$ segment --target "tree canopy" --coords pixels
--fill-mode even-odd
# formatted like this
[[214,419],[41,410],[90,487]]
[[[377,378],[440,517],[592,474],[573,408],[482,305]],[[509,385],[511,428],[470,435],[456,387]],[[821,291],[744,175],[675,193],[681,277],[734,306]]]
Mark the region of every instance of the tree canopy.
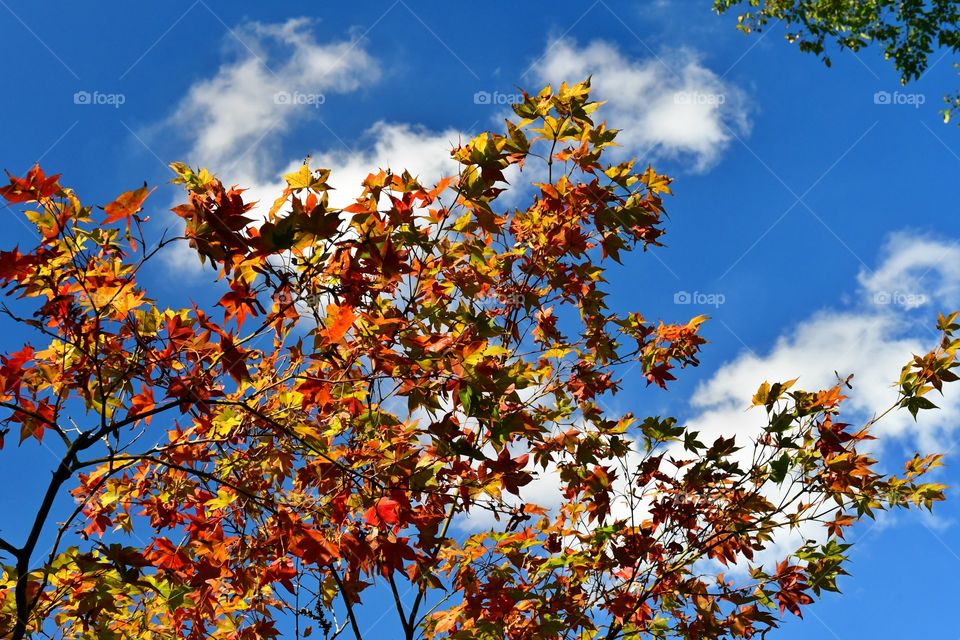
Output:
[[[696,428],[667,417],[614,414],[603,407],[635,370],[654,394],[668,388],[681,368],[698,365],[705,316],[666,323],[608,309],[605,272],[631,250],[659,248],[671,179],[627,160],[606,160],[617,133],[594,119],[598,108],[587,82],[525,94],[501,133],[483,133],[452,151],[460,171],[431,185],[407,173],[372,170],[354,203],[341,210],[328,207],[329,171],[304,164],[265,213],[204,169],[172,165],[187,200],[173,210],[185,223],[184,238],[150,238],[143,209],[151,190],[145,185],[96,210],[38,166],[0,190],[39,231],[37,246],[0,252],[5,319],[33,335],[29,343],[0,357],[0,393],[5,457],[31,446],[49,446],[60,459],[52,474],[22,480],[45,484],[40,504],[7,516],[0,541],[0,632],[4,637],[253,639],[275,637],[288,622],[299,636],[363,636],[358,611],[375,590],[391,594],[400,636],[407,638],[748,638],[763,633],[837,586],[847,558],[846,529],[882,509],[924,506],[943,498],[942,486],[922,478],[941,458],[916,455],[897,476],[884,473],[864,449],[873,423],[850,425],[839,417],[848,378],[827,389],[799,390],[793,380],[763,384],[751,401],[765,426],[755,432],[732,423],[728,436],[702,443]],[[222,294],[215,307],[164,308],[143,286],[143,272],[171,243],[188,240]],[[940,345],[905,364],[891,411],[933,409],[927,395],[956,379],[957,314],[939,318]],[[554,483],[557,505],[524,501],[524,487],[543,478]],[[802,531],[801,545],[782,550],[782,532]],[[75,504],[57,510],[67,492]]]
[[[829,48],[833,46],[855,52],[867,47],[879,47],[900,75],[903,84],[920,79],[930,67],[930,56],[940,48],[956,53],[960,48],[960,3],[954,0],[715,0],[712,8],[721,14],[733,10],[738,12],[738,28],[746,33],[759,32],[781,22],[785,24],[787,41],[798,44],[801,51],[814,54],[830,66],[831,60]],[[948,106],[943,113],[946,121],[960,106],[960,94],[945,97]]]

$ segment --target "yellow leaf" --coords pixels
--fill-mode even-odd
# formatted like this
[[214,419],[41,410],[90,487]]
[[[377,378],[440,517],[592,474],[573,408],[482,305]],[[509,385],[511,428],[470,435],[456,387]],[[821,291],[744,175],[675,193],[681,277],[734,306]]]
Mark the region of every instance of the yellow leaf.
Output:
[[768,382],[763,382],[756,393],[752,399],[752,405],[755,406],[764,405],[766,404],[770,389],[770,386]]
[[329,175],[329,170],[320,169],[316,173],[305,163],[296,171],[285,175],[284,177],[290,189],[294,190],[301,189],[318,189],[327,190],[326,180]]
[[234,491],[224,487],[220,487],[217,492],[217,497],[210,500],[205,503],[206,507],[212,510],[225,508],[237,500],[237,496]]
[[666,176],[657,174],[653,169],[652,166],[648,166],[645,172],[641,178],[644,183],[652,194],[664,193],[670,195],[672,194],[669,185],[672,179]]

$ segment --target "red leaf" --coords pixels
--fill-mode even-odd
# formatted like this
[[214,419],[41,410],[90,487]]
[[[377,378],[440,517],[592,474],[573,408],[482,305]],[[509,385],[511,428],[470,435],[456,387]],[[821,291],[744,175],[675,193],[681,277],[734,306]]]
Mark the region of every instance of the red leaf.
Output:
[[177,571],[186,565],[187,558],[185,554],[177,548],[166,538],[161,537],[154,540],[153,545],[154,549],[144,554],[147,559],[157,567],[173,571]]
[[230,336],[223,335],[221,341],[220,346],[222,353],[221,362],[221,366],[224,372],[228,374],[237,384],[251,379],[246,365],[247,351],[235,346],[233,340]]
[[23,349],[8,356],[4,355],[0,355],[0,392],[5,393],[13,392],[19,395],[19,390],[25,366],[34,356],[34,350],[29,346],[25,346]]
[[673,366],[667,363],[666,363],[656,365],[649,370],[646,375],[648,385],[655,382],[661,389],[666,389],[666,381],[674,380],[676,379],[669,371]]
[[[143,386],[141,393],[132,397],[130,403],[130,409],[127,417],[136,416],[141,415],[151,410],[155,407],[155,403],[152,388],[148,386]],[[147,416],[145,420],[148,425],[151,420],[151,416]]]
[[371,507],[365,512],[364,517],[365,522],[372,526],[378,526],[382,524],[394,525],[399,523],[400,519],[397,512],[399,505],[396,501],[385,497],[379,499],[375,506]]
[[0,277],[5,283],[14,280],[21,282],[30,276],[37,261],[37,256],[31,254],[23,255],[21,254],[16,246],[12,251],[0,251]]
[[268,584],[278,582],[282,585],[292,594],[296,593],[292,580],[297,576],[297,572],[290,558],[285,557],[276,559],[265,568],[263,576],[263,581]]
[[217,304],[225,308],[224,319],[225,324],[231,318],[235,316],[238,328],[242,326],[247,316],[257,316],[257,303],[256,295],[246,283],[241,281],[231,282],[231,290],[224,295]]
[[21,203],[34,201],[49,197],[59,191],[60,187],[57,182],[61,174],[56,174],[48,178],[36,163],[28,172],[26,178],[18,178],[7,172],[10,180],[10,185],[0,188],[0,196],[12,203]]

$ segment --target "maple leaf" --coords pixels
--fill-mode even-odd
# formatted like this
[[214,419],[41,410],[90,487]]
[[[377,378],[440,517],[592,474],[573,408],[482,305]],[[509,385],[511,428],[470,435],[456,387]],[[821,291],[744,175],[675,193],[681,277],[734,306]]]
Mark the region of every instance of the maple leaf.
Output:
[[242,326],[248,315],[257,316],[258,308],[260,306],[255,294],[246,282],[232,282],[230,291],[223,295],[217,304],[224,307],[224,321],[225,323],[235,316],[238,328]]
[[11,184],[0,188],[0,196],[12,203],[21,203],[40,200],[50,197],[60,190],[58,182],[61,174],[57,174],[47,177],[37,163],[28,172],[25,178],[18,178],[7,172]]
[[309,165],[305,163],[296,171],[283,176],[291,190],[310,189],[316,189],[327,190],[331,188],[325,183],[329,175],[330,171],[325,169],[314,171],[310,169]]
[[102,513],[98,513],[94,514],[88,514],[90,520],[83,530],[84,534],[88,536],[93,535],[102,536],[113,523],[111,519],[106,515]]
[[296,590],[292,581],[298,574],[293,562],[288,558],[278,558],[268,565],[265,569],[263,575],[263,582],[268,584],[278,582],[284,586],[290,594],[295,594]]
[[154,539],[151,546],[153,548],[147,550],[144,555],[154,566],[172,571],[178,571],[186,566],[188,559],[185,553],[168,539],[164,537],[159,537]]
[[25,280],[31,273],[36,261],[35,256],[21,254],[16,246],[12,251],[0,251],[0,277],[5,283],[14,280],[21,282]]
[[325,327],[322,332],[322,334],[328,344],[337,343],[343,338],[352,326],[357,317],[351,307],[345,305],[341,306],[331,303],[327,308],[327,315],[325,321]]
[[28,345],[19,351],[6,355],[0,354],[0,388],[5,393],[18,390],[27,363],[34,359],[35,353],[33,348]]
[[458,623],[464,606],[457,606],[448,610],[434,614],[435,623],[434,630],[440,634],[444,634],[454,629]]
[[[208,292],[188,308],[158,308],[139,275],[154,252],[117,246],[118,229],[95,224],[75,193],[35,168],[2,190],[13,201],[43,200],[28,216],[42,233],[35,248],[0,251],[0,280],[13,300],[4,314],[14,336],[29,332],[45,346],[0,354],[0,447],[9,432],[40,440],[61,458],[51,479],[47,466],[37,469],[49,497],[37,510],[10,510],[11,528],[38,531],[19,549],[0,536],[0,553],[31,560],[4,568],[7,585],[27,586],[27,599],[10,597],[0,613],[0,635],[18,640],[56,626],[64,636],[141,638],[145,619],[155,637],[275,638],[279,618],[342,606],[357,607],[367,587],[417,592],[398,601],[404,636],[525,638],[654,636],[761,637],[778,624],[777,611],[798,613],[844,574],[843,532],[881,509],[931,505],[944,497],[942,484],[921,482],[940,460],[936,455],[911,459],[902,478],[885,475],[855,447],[870,439],[871,422],[856,432],[838,418],[842,386],[815,393],[792,389],[794,382],[763,385],[753,398],[767,426],[709,439],[672,418],[613,413],[605,401],[627,386],[628,362],[640,362],[648,384],[663,388],[686,367],[699,364],[701,315],[683,324],[649,323],[639,312],[615,313],[609,302],[612,259],[659,241],[670,179],[627,159],[612,165],[601,157],[617,136],[595,116],[589,81],[523,94],[504,133],[486,132],[453,151],[459,170],[430,189],[408,172],[374,171],[346,210],[329,207],[327,173],[303,166],[289,176],[273,211],[257,224],[241,187],[227,187],[209,172],[173,164],[187,201],[175,209],[196,252],[214,266]],[[933,409],[925,395],[956,379],[960,312],[939,317],[940,344],[902,369],[896,410]],[[50,559],[37,544],[54,534],[61,493],[74,497],[79,535]],[[135,220],[148,194],[146,184],[105,206],[106,224]],[[294,302],[313,291],[324,301],[317,328],[305,328]],[[530,174],[549,178],[524,197],[504,201],[500,195]],[[818,528],[799,548],[780,548],[780,534],[803,525]],[[699,569],[704,558],[752,570],[708,579]],[[530,502],[540,477],[554,487],[549,509]],[[479,511],[493,516],[468,532],[450,531]],[[541,171],[516,172],[525,161],[564,162]],[[773,553],[773,563],[753,564],[759,553]],[[298,597],[281,598],[277,584]],[[210,319],[222,307],[223,324]]]
[[21,423],[20,443],[22,444],[27,438],[32,437],[42,443],[45,432],[54,421],[55,416],[53,406],[48,402],[44,401],[37,405],[30,401],[23,399],[21,403],[21,409],[9,420]]
[[124,218],[128,230],[130,227],[131,217],[140,211],[145,200],[155,189],[148,190],[146,182],[143,186],[133,191],[129,191],[122,194],[104,208],[106,215],[103,224],[109,224]]
[[368,509],[364,514],[363,518],[366,523],[371,526],[379,526],[383,524],[392,525],[397,525],[400,521],[398,510],[400,505],[394,499],[383,497],[378,500],[376,504]]
[[670,177],[658,174],[654,171],[652,166],[648,166],[646,171],[641,178],[643,182],[647,187],[651,193],[655,194],[664,193],[668,195],[672,193],[669,186],[672,181]]
[[221,360],[221,364],[224,371],[238,384],[251,379],[246,364],[247,356],[247,352],[242,348],[235,346],[233,338],[225,334],[221,336],[220,348],[222,355]]
[[661,389],[666,389],[666,382],[677,379],[669,371],[672,367],[672,365],[668,363],[661,363],[650,368],[646,373],[647,384],[656,383]]
[[[130,410],[127,417],[143,415],[153,409],[155,405],[152,387],[145,385],[140,393],[131,397],[130,404]],[[146,423],[149,424],[152,416],[147,416],[145,419]]]
[[838,514],[833,520],[827,523],[827,529],[828,535],[835,536],[842,538],[844,537],[843,529],[850,526],[855,522],[853,516],[848,515]]

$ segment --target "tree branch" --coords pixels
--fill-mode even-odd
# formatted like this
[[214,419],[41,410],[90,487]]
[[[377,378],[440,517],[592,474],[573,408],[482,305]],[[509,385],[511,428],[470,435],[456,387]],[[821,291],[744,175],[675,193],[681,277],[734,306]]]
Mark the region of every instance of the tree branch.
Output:
[[354,612],[353,605],[345,591],[344,586],[335,568],[332,564],[328,566],[337,585],[346,608],[348,619],[356,640],[362,640],[362,636]]
[[0,549],[9,553],[16,558],[20,552],[20,549],[19,549],[4,539],[0,537]]
[[397,586],[392,572],[390,572],[388,578],[393,596],[395,606],[399,616],[407,640],[412,640],[412,629],[405,613]]
[[79,452],[93,444],[84,437],[80,437],[70,446],[54,472],[43,498],[26,541],[18,554],[16,563],[17,579],[15,588],[16,622],[11,636],[11,640],[22,640],[25,636],[30,607],[28,600],[28,581],[30,560],[59,491],[62,486],[72,475],[72,467]]

